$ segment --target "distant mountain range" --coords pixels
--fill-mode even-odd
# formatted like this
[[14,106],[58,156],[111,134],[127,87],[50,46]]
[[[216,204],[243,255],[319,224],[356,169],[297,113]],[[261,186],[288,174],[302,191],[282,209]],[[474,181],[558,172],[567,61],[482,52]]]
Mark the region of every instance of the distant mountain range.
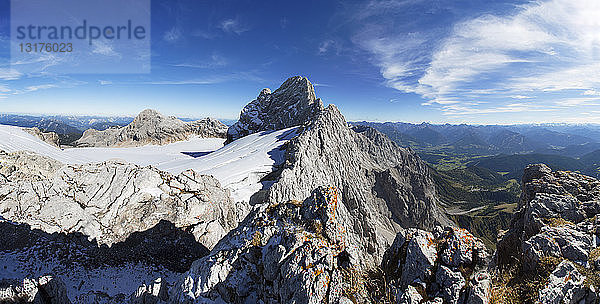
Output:
[[401,145],[416,148],[427,148],[438,146],[447,148],[456,153],[463,153],[479,155],[512,154],[532,153],[555,154],[573,157],[580,157],[595,150],[600,149],[600,125],[509,125],[505,126],[499,125],[468,125],[464,124],[456,125],[447,124],[439,125],[426,123],[416,124],[393,122],[378,123],[361,121],[353,123],[372,127],[382,132]]

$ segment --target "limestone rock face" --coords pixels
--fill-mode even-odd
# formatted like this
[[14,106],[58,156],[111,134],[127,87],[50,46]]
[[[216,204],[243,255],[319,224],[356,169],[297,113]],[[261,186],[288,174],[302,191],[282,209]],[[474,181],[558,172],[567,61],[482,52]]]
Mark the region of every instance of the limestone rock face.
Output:
[[584,286],[584,281],[585,277],[577,270],[574,264],[568,261],[562,261],[552,273],[548,281],[548,285],[540,291],[539,298],[540,303],[578,303],[586,298],[586,289]]
[[24,130],[29,133],[39,138],[43,141],[47,143],[56,147],[60,147],[60,142],[58,134],[54,132],[42,132],[39,128],[35,127],[31,128],[25,128]]
[[[349,239],[353,234],[347,234],[342,230],[348,228],[344,222],[350,216],[344,205],[339,203],[336,189],[332,187],[320,187],[305,202],[293,201],[261,206],[250,214],[242,224],[221,240],[208,256],[194,262],[191,268],[174,287],[171,299],[171,303],[183,303],[189,301],[200,303],[305,303],[347,303],[349,300],[343,291],[353,290],[351,275],[358,267],[358,253]],[[367,301],[362,290],[351,295],[361,302]]]
[[321,185],[334,185],[339,191],[339,201],[351,214],[348,234],[360,236],[356,243],[359,252],[364,254],[360,262],[367,268],[378,266],[384,253],[402,227],[415,227],[430,229],[438,224],[447,225],[452,224],[440,210],[434,184],[426,164],[411,150],[401,148],[373,128],[349,127],[344,117],[333,104],[324,109],[321,101],[316,98],[312,84],[304,77],[292,77],[273,93],[264,89],[257,99],[248,104],[243,110],[239,121],[228,130],[228,141],[251,133],[300,125],[298,136],[286,143],[286,161],[279,170],[270,176],[273,185],[253,198],[253,204],[275,203],[296,200],[302,201]]
[[22,303],[45,304],[70,304],[71,302],[67,296],[67,291],[65,285],[60,279],[49,276],[45,276],[32,279],[26,278],[22,281],[12,280],[0,280],[0,303]]
[[228,142],[232,141],[241,137],[261,131],[278,130],[301,125],[308,121],[317,113],[323,109],[323,105],[320,99],[316,98],[313,86],[306,77],[295,76],[284,82],[281,87],[273,92],[269,89],[262,90],[258,97],[243,108],[238,121],[227,130],[227,138]]
[[24,151],[9,153],[0,150],[0,183],[11,181],[40,181],[46,179],[50,179],[56,171],[57,171],[64,165],[61,163],[53,159],[30,152]]
[[191,229],[199,241],[210,249],[230,230],[238,224],[238,211],[229,197],[229,191],[221,188],[219,182],[214,177],[198,175],[192,169],[175,176],[151,167],[141,167],[124,162],[112,161],[97,164],[69,165],[56,170],[59,164],[47,163],[47,159],[30,154],[16,154],[8,157],[26,163],[27,173],[17,174],[32,178],[12,178],[16,174],[9,175],[8,182],[0,183],[0,214],[6,219],[14,222],[25,223],[49,233],[59,232],[70,233],[79,232],[100,243],[110,245],[124,240],[133,232],[146,230],[165,220],[172,222],[176,226]]
[[154,110],[148,109],[143,111],[128,125],[124,127],[115,127],[100,131],[93,129],[86,130],[81,138],[73,143],[78,147],[122,147],[141,146],[149,144],[162,145],[178,141],[186,140],[193,136],[225,138],[227,130],[226,126],[217,120],[210,118],[189,122],[185,122],[171,116],[165,116]]
[[[537,272],[544,265],[552,265],[553,269],[550,277],[546,279],[537,299],[538,303],[597,303],[599,296],[597,286],[583,283],[590,276],[596,277],[600,268],[595,268],[599,250],[600,224],[597,217],[600,194],[600,182],[592,178],[571,172],[552,172],[545,164],[529,165],[524,171],[522,200],[511,222],[510,228],[500,239],[497,246],[496,263],[501,270],[520,265],[522,273]],[[587,269],[584,273],[580,269]]]
[[[382,268],[393,289],[398,289],[400,296],[399,303],[412,303],[417,300],[427,298],[435,302],[452,303],[489,303],[491,292],[491,275],[487,272],[490,255],[481,241],[463,229],[448,227],[444,229],[437,227],[432,233],[412,228],[398,234],[393,244],[384,256]],[[419,297],[414,293],[418,291]]]
[[587,256],[590,250],[596,247],[595,241],[595,222],[590,220],[595,216],[596,204],[600,197],[600,182],[592,178],[575,173],[567,172],[553,172],[546,166],[542,164],[528,166],[524,172],[522,201],[511,222],[511,227],[498,242],[497,255],[497,261],[500,266],[521,260],[524,254],[530,259],[537,260],[545,249],[548,256],[558,255],[583,264],[587,263]]
[[372,129],[362,130],[350,128],[336,106],[330,105],[313,120],[303,126],[303,132],[297,137],[288,142],[286,153],[286,161],[276,182],[268,191],[268,201],[272,202],[296,199],[301,200],[310,195],[310,189],[315,189],[324,183],[334,185],[340,190],[340,202],[350,211],[351,233],[361,236],[358,243],[359,251],[368,253],[361,262],[372,267],[379,264],[384,252],[392,242],[400,227],[416,227],[430,229],[437,224],[450,225],[448,221],[438,207],[438,201],[434,184],[429,174],[429,169],[414,152],[399,147],[380,133]]

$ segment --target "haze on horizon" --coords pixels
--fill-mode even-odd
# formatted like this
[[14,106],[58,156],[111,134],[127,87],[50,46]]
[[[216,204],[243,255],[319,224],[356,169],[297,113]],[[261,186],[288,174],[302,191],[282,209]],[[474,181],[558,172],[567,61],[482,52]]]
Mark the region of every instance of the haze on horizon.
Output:
[[[473,0],[466,4],[453,1],[394,0],[362,1],[349,4],[342,1],[308,1],[289,3],[278,1],[228,1],[216,3],[187,0],[176,1],[152,0],[152,72],[148,74],[95,74],[85,75],[49,73],[48,67],[61,63],[52,56],[43,56],[32,62],[10,62],[10,0],[0,0],[0,113],[89,114],[131,116],[146,108],[154,108],[166,114],[184,117],[212,117],[235,119],[244,105],[256,97],[263,87],[275,89],[287,78],[294,75],[307,76],[324,102],[336,104],[349,120],[492,124],[537,123],[600,123],[600,2],[594,0],[498,1]],[[105,56],[120,56],[109,47],[101,49]]]

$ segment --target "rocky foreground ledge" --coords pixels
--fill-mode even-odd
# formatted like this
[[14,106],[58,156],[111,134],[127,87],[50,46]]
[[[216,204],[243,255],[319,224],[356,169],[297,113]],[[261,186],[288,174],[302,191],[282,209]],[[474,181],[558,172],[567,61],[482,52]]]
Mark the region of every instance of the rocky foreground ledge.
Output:
[[596,179],[572,172],[553,172],[547,165],[540,164],[527,167],[524,172],[522,201],[512,220],[510,228],[498,241],[496,256],[498,272],[496,287],[496,300],[501,302],[552,303],[600,303],[600,297],[600,220],[597,216],[600,212],[600,182]]

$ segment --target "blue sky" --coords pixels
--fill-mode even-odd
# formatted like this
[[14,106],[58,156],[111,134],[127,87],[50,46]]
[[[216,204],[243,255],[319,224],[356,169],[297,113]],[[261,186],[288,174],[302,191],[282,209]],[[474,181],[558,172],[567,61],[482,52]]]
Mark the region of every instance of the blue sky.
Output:
[[146,108],[154,108],[166,114],[190,117],[236,118],[243,106],[257,96],[263,87],[275,89],[288,77],[295,75],[308,76],[324,103],[335,103],[350,120],[501,124],[505,123],[556,122],[600,123],[600,1],[594,0],[504,1],[475,0],[455,1],[433,0],[337,1],[180,1],[152,0],[151,43],[151,74],[61,74],[45,71],[43,59],[36,71],[26,71],[9,58],[10,8],[8,0],[0,0],[0,112],[132,115]]

